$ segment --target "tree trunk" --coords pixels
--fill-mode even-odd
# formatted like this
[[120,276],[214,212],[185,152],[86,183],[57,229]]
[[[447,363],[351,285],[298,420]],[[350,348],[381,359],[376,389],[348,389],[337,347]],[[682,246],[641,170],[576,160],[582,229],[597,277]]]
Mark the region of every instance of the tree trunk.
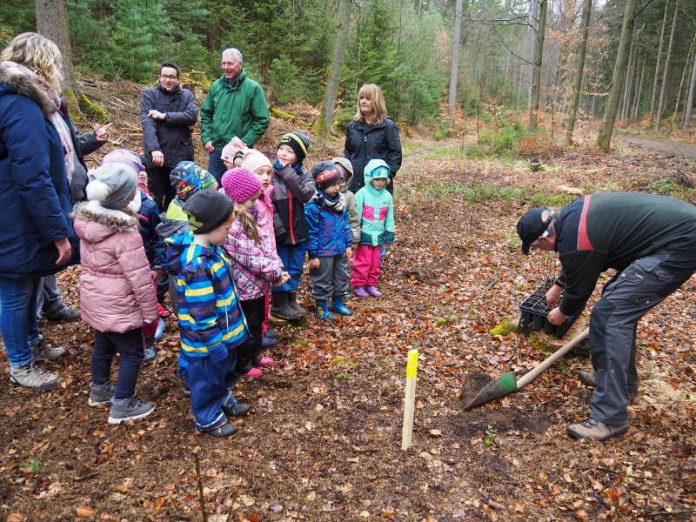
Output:
[[452,48],[451,71],[449,89],[449,117],[454,125],[456,113],[457,87],[458,79],[458,71],[461,41],[462,9],[462,0],[456,0],[455,14],[454,33]]
[[625,5],[622,29],[619,46],[612,76],[612,85],[608,100],[606,104],[601,128],[597,140],[597,146],[603,151],[608,152],[610,148],[611,139],[626,72],[629,51],[635,23],[636,0],[626,0]]
[[639,117],[639,111],[641,98],[643,91],[644,80],[645,74],[646,64],[646,60],[642,58],[641,63],[640,71],[641,70],[639,83],[637,92],[634,100],[634,104],[632,114],[632,118],[636,121]]
[[570,110],[566,134],[566,143],[571,144],[575,125],[582,86],[589,34],[592,6],[592,0],[584,0],[583,5],[583,11],[581,24],[582,26],[582,39],[579,52],[578,66],[577,75],[574,87],[573,98],[572,104]]
[[[676,127],[677,118],[679,110],[679,106],[681,102],[682,94],[684,89],[684,85],[687,80],[688,75],[690,71],[690,66],[692,54],[694,50],[694,46],[696,43],[696,34],[691,43],[689,50],[682,73],[676,99],[674,111],[672,115],[672,126]],[[687,93],[684,97],[688,97]]]
[[63,72],[65,77],[64,90],[70,89],[74,88],[73,66],[68,27],[68,18],[65,0],[35,0],[35,10],[37,26],[37,32],[53,41],[59,48],[62,54],[63,66]]
[[538,114],[541,85],[541,69],[543,57],[543,50],[545,34],[546,18],[548,0],[539,0],[539,18],[537,26],[537,31],[534,50],[534,66],[532,82],[532,89],[529,113],[529,120],[528,129],[534,132],[537,128],[537,118]]
[[687,130],[689,127],[693,108],[694,100],[694,92],[696,89],[696,53],[695,53],[691,75],[691,78],[687,101],[685,108],[683,122],[682,126],[683,130]]
[[622,106],[620,113],[621,114],[620,118],[624,121],[629,119],[630,106],[632,98],[633,84],[635,70],[636,48],[635,41],[637,33],[634,31],[631,40],[631,45],[629,53],[629,62],[623,91]]
[[667,83],[670,59],[674,41],[677,13],[678,13],[679,1],[677,0],[675,4],[673,19],[667,51],[665,59],[662,82],[654,127],[655,131],[659,130],[664,107],[666,87]]
[[337,92],[349,36],[352,10],[352,0],[341,0],[339,12],[340,27],[336,38],[333,56],[322,109],[323,114],[320,121],[323,126],[321,130],[325,133],[331,133],[333,125],[333,115]]
[[653,84],[649,118],[650,125],[653,125],[654,121],[654,116],[655,104],[657,97],[657,90],[661,61],[665,30],[667,21],[668,9],[669,0],[666,0],[665,6],[658,50],[656,66]]

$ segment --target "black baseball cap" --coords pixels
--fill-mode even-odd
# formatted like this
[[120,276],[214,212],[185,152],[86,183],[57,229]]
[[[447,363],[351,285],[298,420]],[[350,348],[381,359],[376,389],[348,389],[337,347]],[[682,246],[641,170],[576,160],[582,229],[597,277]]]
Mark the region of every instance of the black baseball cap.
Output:
[[553,215],[544,208],[533,208],[525,213],[519,220],[517,224],[517,232],[522,241],[522,245],[521,249],[524,254],[528,254],[532,243],[538,239],[547,229],[552,220],[551,217]]

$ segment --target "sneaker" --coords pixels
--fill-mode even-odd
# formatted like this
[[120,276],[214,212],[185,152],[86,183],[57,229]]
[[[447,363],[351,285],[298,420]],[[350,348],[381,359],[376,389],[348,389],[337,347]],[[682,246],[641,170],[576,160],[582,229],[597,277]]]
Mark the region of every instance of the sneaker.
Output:
[[359,298],[363,299],[371,297],[370,296],[370,295],[366,290],[364,287],[358,287],[354,288],[354,295]]
[[119,424],[123,422],[138,420],[147,416],[155,410],[155,403],[149,402],[143,403],[131,397],[123,399],[112,399],[112,403],[108,419],[108,424]]
[[620,436],[628,430],[629,426],[628,421],[624,425],[610,426],[591,418],[590,418],[581,423],[568,426],[567,431],[568,435],[576,439],[590,439],[602,442],[614,437]]
[[262,336],[262,343],[261,343],[263,348],[270,348],[275,346],[278,344],[278,340],[276,337],[272,337],[268,336],[264,333]]
[[15,385],[41,390],[49,390],[55,387],[59,383],[60,379],[59,375],[54,373],[43,370],[42,368],[32,363],[18,368],[11,368],[10,377],[10,382]]
[[371,296],[378,298],[383,297],[383,293],[375,286],[372,285],[365,287],[365,291]]
[[67,349],[62,346],[58,346],[54,347],[47,344],[43,335],[40,334],[31,344],[32,352],[34,360],[42,360],[51,361],[56,360],[62,357],[67,353]]
[[249,405],[237,402],[231,407],[226,406],[222,406],[223,411],[227,416],[238,417],[244,416],[248,413],[250,409]]
[[156,351],[154,343],[150,343],[145,347],[143,360],[144,362],[148,362],[154,360],[156,357]]
[[98,406],[111,404],[114,389],[114,385],[110,382],[99,384],[89,383],[89,390],[88,406]]
[[75,322],[80,321],[81,317],[79,312],[73,308],[66,306],[59,311],[55,313],[48,314],[47,312],[44,316],[48,321],[57,322]]
[[268,367],[273,367],[275,364],[275,360],[270,357],[266,356],[262,356],[259,360],[259,366]]
[[230,422],[226,422],[226,423],[216,428],[202,432],[212,436],[223,438],[231,436],[235,434],[239,430],[234,424]]
[[158,313],[160,318],[164,318],[169,317],[170,313],[161,303],[157,304]]
[[244,375],[250,378],[259,378],[263,376],[263,371],[258,368],[254,367],[253,367],[248,371],[244,374]]

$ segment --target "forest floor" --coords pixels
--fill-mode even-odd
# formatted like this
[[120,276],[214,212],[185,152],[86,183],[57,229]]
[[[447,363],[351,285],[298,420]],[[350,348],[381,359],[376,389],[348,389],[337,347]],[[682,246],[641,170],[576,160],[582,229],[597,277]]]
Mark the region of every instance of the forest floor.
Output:
[[[455,144],[405,137],[406,158],[396,183],[397,242],[384,260],[383,299],[349,302],[356,315],[324,323],[311,315],[300,325],[278,325],[284,341],[270,352],[279,364],[258,380],[237,383],[236,395],[254,408],[233,439],[220,440],[194,433],[188,402],[176,378],[177,326],[171,317],[156,360],[142,369],[137,395],[158,402],[153,415],[132,425],[109,426],[106,409],[87,406],[91,334],[86,324],[43,324],[48,340],[69,345],[72,354],[51,367],[62,374],[61,386],[42,394],[9,386],[7,377],[0,380],[0,520],[23,521],[113,520],[200,521],[204,507],[209,522],[402,520],[406,521],[531,520],[692,520],[696,514],[696,352],[696,280],[692,280],[644,318],[638,328],[640,395],[631,409],[632,427],[624,437],[603,444],[567,438],[566,425],[587,418],[591,390],[578,382],[578,370],[591,368],[587,355],[580,352],[563,360],[520,393],[470,411],[463,411],[461,393],[468,376],[497,375],[512,370],[524,373],[547,355],[535,340],[516,333],[493,335],[490,329],[519,316],[518,305],[556,268],[550,254],[521,255],[514,228],[517,218],[531,204],[564,204],[578,191],[625,190],[662,191],[696,201],[694,162],[660,153],[601,154],[589,149],[572,149],[547,162],[543,172],[532,173],[525,161],[470,161],[461,157]],[[400,449],[406,351],[420,349],[414,441],[408,452]],[[72,267],[58,276],[67,302],[77,307],[79,267]],[[305,279],[300,297],[309,304],[308,283]],[[7,361],[2,355],[0,371],[7,376]]]

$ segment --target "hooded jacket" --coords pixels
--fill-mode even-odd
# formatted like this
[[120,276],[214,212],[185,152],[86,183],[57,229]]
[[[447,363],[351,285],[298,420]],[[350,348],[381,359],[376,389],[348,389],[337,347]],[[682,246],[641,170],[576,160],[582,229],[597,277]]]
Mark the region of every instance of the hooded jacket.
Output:
[[313,197],[315,189],[315,182],[310,173],[302,165],[297,168],[290,166],[279,169],[276,162],[272,181],[274,189],[272,196],[274,207],[274,228],[277,244],[293,246],[308,239],[309,235],[304,215],[304,205]]
[[359,245],[378,246],[384,244],[391,244],[394,240],[395,228],[393,202],[392,196],[385,188],[378,190],[368,182],[373,178],[376,171],[381,168],[389,168],[384,160],[372,160],[365,166],[365,186],[356,193],[356,203],[358,214],[361,218]]
[[[322,193],[318,193],[305,207],[305,216],[309,230],[309,240],[307,244],[307,250],[310,258],[337,256],[345,253],[346,249],[351,247],[353,242],[353,235],[349,223],[348,209],[344,206],[341,212],[336,212],[322,205],[322,199],[328,197]],[[342,193],[338,196],[343,198]]]
[[252,148],[256,142],[265,132],[270,122],[270,118],[264,92],[261,86],[256,82],[247,77],[243,69],[231,86],[224,75],[219,78],[212,84],[201,109],[201,138],[203,145],[211,141],[215,148],[220,150],[235,136],[239,137],[248,147]]
[[141,237],[137,218],[117,210],[106,209],[93,201],[77,205],[75,212],[75,227],[81,242],[82,255],[80,279],[80,308],[82,319],[98,331],[124,333],[141,327],[146,323],[154,323],[158,318],[156,294],[150,274],[150,268]]
[[[57,132],[48,117],[59,108],[45,91],[37,77],[15,69],[6,69],[0,66],[0,204],[3,214],[0,224],[0,276],[19,279],[49,275],[79,261],[79,245],[70,216],[72,200],[66,174],[63,147]],[[52,241],[69,238],[72,248],[72,257],[66,264],[56,265],[58,252]]]
[[213,352],[234,348],[245,341],[249,334],[247,325],[237,295],[230,266],[230,260],[222,247],[218,246],[202,247],[194,242],[194,235],[189,231],[185,231],[166,239],[168,248],[167,271],[175,277],[177,290],[178,314],[182,354],[186,357],[193,358],[206,357]]
[[386,116],[382,123],[375,125],[370,125],[361,120],[351,120],[347,128],[344,152],[344,157],[350,160],[354,170],[354,174],[350,189],[355,193],[367,183],[364,174],[365,165],[372,159],[383,159],[390,169],[390,178],[395,177],[401,165],[402,159],[402,151],[398,129],[395,123]]
[[[152,166],[152,151],[160,151],[164,156],[164,166],[172,168],[182,161],[192,161],[194,157],[194,147],[190,128],[197,122],[197,109],[193,93],[179,85],[171,93],[158,84],[154,87],[146,88],[143,92],[140,104],[140,118],[143,129],[143,136],[146,165]],[[149,111],[154,109],[165,114],[166,120],[154,120],[148,116]]]
[[343,194],[348,212],[348,220],[350,228],[351,228],[353,244],[357,245],[360,237],[360,217],[357,211],[356,200],[354,192],[349,189],[353,178],[353,174],[346,170],[348,176],[345,183],[341,189],[341,193]]
[[139,230],[148,260],[152,269],[159,269],[164,270],[165,255],[165,248],[163,240],[157,232],[157,228],[160,224],[160,219],[159,208],[152,198],[147,195],[144,191],[140,190],[140,195],[141,203],[136,215],[139,222]]

